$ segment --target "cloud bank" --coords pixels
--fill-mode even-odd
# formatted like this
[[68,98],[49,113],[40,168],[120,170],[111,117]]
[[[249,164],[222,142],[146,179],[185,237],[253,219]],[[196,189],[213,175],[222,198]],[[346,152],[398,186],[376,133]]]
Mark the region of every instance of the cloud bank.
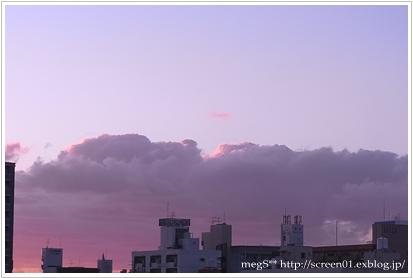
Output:
[[281,217],[285,208],[289,214],[303,214],[305,244],[313,245],[335,244],[335,220],[339,221],[339,238],[341,244],[360,243],[370,239],[371,223],[383,219],[383,201],[391,216],[407,217],[407,156],[399,156],[391,152],[361,150],[357,152],[334,151],[330,148],[302,151],[294,151],[283,145],[262,146],[251,143],[219,146],[213,154],[203,157],[195,141],[187,139],[181,142],[152,142],[144,136],[136,134],[121,135],[105,135],[88,139],[61,152],[55,160],[48,162],[37,161],[27,172],[18,172],[16,176],[16,265],[38,265],[40,260],[39,252],[47,240],[64,247],[66,262],[80,259],[84,264],[94,265],[97,257],[105,250],[114,259],[115,269],[128,267],[131,251],[157,248],[159,241],[157,218],[164,217],[167,201],[177,217],[188,217],[192,219],[192,229],[196,236],[207,230],[212,216],[221,216],[225,213],[227,222],[233,225],[234,244],[279,244]]

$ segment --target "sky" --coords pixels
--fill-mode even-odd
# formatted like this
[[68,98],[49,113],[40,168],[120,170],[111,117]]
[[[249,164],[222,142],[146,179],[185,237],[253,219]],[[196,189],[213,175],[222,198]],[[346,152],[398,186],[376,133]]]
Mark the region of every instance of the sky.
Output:
[[337,218],[342,224],[342,243],[360,243],[369,239],[371,223],[381,217],[383,200],[387,202],[393,214],[407,218],[407,117],[408,113],[407,30],[407,6],[37,6],[26,6],[5,6],[6,158],[16,162],[15,266],[17,271],[39,271],[40,249],[47,241],[65,248],[65,263],[93,265],[104,250],[114,259],[115,269],[127,268],[132,250],[156,249],[159,241],[157,219],[163,216],[168,200],[178,216],[191,217],[196,236],[207,230],[211,217],[225,213],[233,225],[235,244],[279,244],[279,224],[285,207],[304,218],[306,243],[311,244],[333,244],[331,225]]

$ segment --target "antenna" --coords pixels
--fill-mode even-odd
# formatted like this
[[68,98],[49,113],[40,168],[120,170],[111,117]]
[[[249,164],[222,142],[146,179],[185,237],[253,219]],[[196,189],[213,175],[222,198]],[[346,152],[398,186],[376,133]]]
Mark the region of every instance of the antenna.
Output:
[[166,216],[168,219],[169,215],[169,201],[167,201],[166,208]]
[[215,216],[211,218],[211,223],[212,225],[217,224],[221,222],[221,218],[217,216]]
[[226,221],[226,213],[224,209],[223,216],[223,223],[227,222]]
[[338,220],[336,220],[336,246],[338,246]]
[[383,205],[383,221],[386,221],[386,203],[384,198]]
[[391,211],[390,206],[389,204],[388,213],[388,219],[391,220],[392,220],[391,217]]
[[283,224],[288,224],[287,221],[288,223],[287,218],[287,212],[285,207],[284,211],[283,220]]
[[48,248],[50,242],[49,237],[46,242],[46,248]]

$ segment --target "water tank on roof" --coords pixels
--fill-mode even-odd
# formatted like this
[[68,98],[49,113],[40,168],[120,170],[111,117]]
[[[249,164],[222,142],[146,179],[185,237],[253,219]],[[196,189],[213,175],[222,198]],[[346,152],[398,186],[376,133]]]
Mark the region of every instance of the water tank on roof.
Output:
[[387,249],[388,247],[388,239],[384,237],[379,237],[377,238],[376,249],[378,250]]

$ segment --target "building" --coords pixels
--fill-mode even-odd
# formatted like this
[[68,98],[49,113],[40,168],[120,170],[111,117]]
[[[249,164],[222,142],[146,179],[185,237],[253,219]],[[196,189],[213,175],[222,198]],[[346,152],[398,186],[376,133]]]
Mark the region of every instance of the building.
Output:
[[399,253],[401,257],[401,260],[406,260],[408,263],[408,222],[401,220],[394,220],[392,221],[383,221],[375,222],[372,226],[372,240],[374,243],[378,241],[379,238],[386,238],[388,243],[388,250]]
[[112,260],[105,259],[104,254],[103,254],[101,259],[97,260],[97,268],[89,267],[75,266],[63,267],[63,248],[51,248],[47,247],[42,249],[42,266],[41,266],[43,273],[112,273]]
[[313,256],[313,260],[316,262],[340,262],[344,260],[350,260],[354,263],[358,262],[362,262],[364,259],[364,253],[374,251],[376,246],[375,244],[357,244],[355,245],[347,245],[325,246],[314,247],[312,252]]
[[14,193],[15,181],[14,183],[15,177],[15,163],[7,162],[5,164],[5,272],[10,274],[13,270],[13,248],[14,214]]
[[389,249],[388,246],[388,239],[383,237],[378,237],[377,240],[376,245],[376,249],[372,251],[366,252],[364,254],[364,261],[374,261],[386,263],[394,261],[400,261],[401,255],[398,253]]
[[42,248],[42,264],[41,266],[43,273],[57,273],[62,268],[63,264],[63,249],[61,248],[53,248],[45,247],[47,248]]
[[225,223],[217,223],[219,224],[214,224],[210,226],[210,231],[202,233],[202,240],[201,244],[204,250],[220,250],[222,254],[221,259],[221,268],[222,272],[227,272],[230,252],[230,249],[232,245],[232,226]]
[[284,215],[283,217],[283,221],[281,225],[281,246],[303,246],[303,239],[304,239],[303,235],[304,231],[303,230],[304,228],[302,222],[302,216],[298,215],[294,216],[294,223],[291,222],[291,216],[289,215]]
[[304,228],[302,222],[302,216],[298,215],[294,216],[294,222],[291,221],[291,216],[285,214],[280,227],[281,229],[281,246],[231,246],[229,254],[228,272],[253,272],[272,271],[279,272],[278,270],[274,270],[272,265],[268,265],[262,269],[257,269],[257,266],[253,263],[259,263],[272,261],[276,259],[280,260],[301,261],[312,258],[312,247],[303,246],[303,237]]
[[166,218],[162,219],[159,219],[160,233],[160,250],[165,249],[177,249],[182,248],[182,244],[181,240],[183,239],[185,234],[189,233],[190,219]]
[[132,252],[132,267],[131,272],[176,272],[183,273],[206,272],[215,272],[220,271],[221,251],[217,250],[199,250],[199,238],[193,238],[189,231],[190,219],[167,218],[159,219],[160,233],[160,245],[158,250],[146,251],[138,251]]
[[260,272],[263,270],[258,270],[254,267],[253,263],[257,263],[262,262],[265,260],[271,260],[275,258],[280,256],[280,246],[263,246],[259,245],[255,246],[247,246],[243,245],[241,246],[231,246],[230,251],[228,267],[228,272],[233,273],[245,272],[249,272],[254,271]]
[[113,263],[112,265],[112,260],[105,259],[104,253],[103,255],[102,253],[102,258],[97,261],[97,266],[99,274],[100,273],[112,273]]
[[313,256],[313,248],[310,246],[281,246],[280,249],[280,258],[287,261],[301,262],[312,258]]
[[98,268],[81,267],[75,266],[71,266],[69,267],[62,267],[57,270],[57,273],[97,273],[99,272]]

